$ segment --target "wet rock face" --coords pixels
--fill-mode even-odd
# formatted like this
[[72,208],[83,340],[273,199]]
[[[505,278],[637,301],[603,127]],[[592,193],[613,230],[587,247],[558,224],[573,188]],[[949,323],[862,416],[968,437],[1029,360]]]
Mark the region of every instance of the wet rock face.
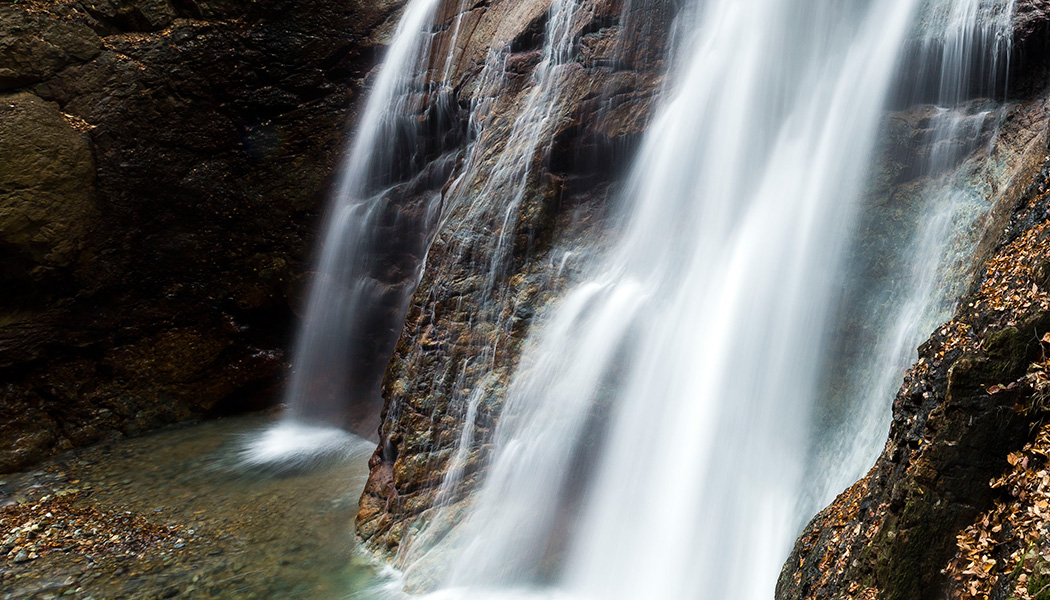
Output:
[[240,409],[272,401],[286,366],[285,355],[319,217],[334,168],[339,161],[356,103],[403,1],[171,2],[164,0],[0,2],[0,375],[0,472],[17,469],[55,451],[188,418]]
[[[432,507],[460,440],[469,439],[459,484],[446,494],[446,502],[462,502],[479,480],[507,384],[538,309],[555,300],[573,259],[563,263],[567,251],[600,244],[608,226],[605,220],[618,182],[649,120],[662,77],[669,25],[677,7],[664,1],[634,2],[627,8],[616,0],[590,0],[569,27],[568,59],[541,74],[549,1],[494,0],[473,4],[448,0],[439,5],[435,43],[431,50],[431,76],[422,87],[439,97],[444,114],[427,113],[442,137],[462,137],[465,142],[449,150],[457,165],[442,191],[442,225],[433,233],[426,265],[384,380],[381,436],[357,518],[358,532],[370,548],[390,557],[413,538],[408,532]],[[529,111],[536,112],[537,97],[547,118],[529,121]],[[546,94],[540,77],[550,77],[558,92]],[[474,403],[474,418],[468,422],[465,411]],[[426,580],[409,585],[424,590]]]
[[1014,22],[1014,43],[1022,47],[1038,36],[1046,34],[1048,23],[1050,23],[1050,1],[1044,0],[1021,0],[1016,2]]
[[[988,159],[1018,169],[992,212],[977,251],[978,278],[970,294],[962,299],[957,314],[920,347],[918,358],[894,401],[892,425],[886,447],[871,471],[813,519],[800,537],[781,574],[776,593],[778,599],[847,599],[1028,598],[1024,592],[1012,593],[1019,575],[1035,563],[1018,558],[1038,545],[1024,539],[1024,529],[1002,515],[1025,510],[1025,496],[1011,498],[1001,482],[1046,419],[1045,392],[1032,372],[1041,373],[1049,349],[1041,340],[1050,327],[1050,303],[1044,266],[1050,256],[1047,203],[1047,72],[1046,53],[1050,4],[1041,0],[1019,0],[1016,5],[1009,94],[1014,101],[1003,122],[1002,136]],[[902,132],[921,130],[922,108],[895,116]],[[891,166],[887,175],[907,179],[908,170]],[[896,137],[905,148],[911,143],[906,135]]]
[[1030,97],[1040,94],[1050,71],[1050,61],[1047,60],[1050,47],[1050,0],[1016,0],[1013,24],[1014,29],[1010,62],[1010,79],[1008,88],[1011,95],[1018,97]]
[[[601,240],[616,171],[625,164],[650,115],[664,55],[663,38],[673,8],[662,3],[636,3],[625,13],[617,2],[594,2],[590,17],[576,29],[571,60],[557,70],[563,89],[543,145],[527,158],[535,164],[508,236],[512,249],[494,273],[504,291],[493,295],[488,274],[493,262],[477,239],[505,234],[456,199],[507,196],[514,190],[485,188],[497,173],[491,169],[535,86],[548,2],[490,2],[471,4],[442,2],[431,72],[442,73],[427,89],[445,94],[445,132],[463,126],[467,108],[483,104],[485,125],[460,156],[461,165],[481,154],[475,181],[459,181],[460,165],[443,191],[443,226],[434,233],[425,271],[385,378],[383,424],[357,520],[358,532],[369,547],[391,557],[411,545],[434,502],[460,441],[470,440],[457,485],[444,500],[452,505],[463,501],[480,481],[503,394],[537,308],[555,299],[563,280],[551,271],[559,252],[586,238]],[[1023,273],[1008,283],[989,270],[970,306],[928,342],[896,401],[890,442],[877,467],[816,519],[804,534],[781,579],[777,598],[926,598],[936,597],[945,580],[937,575],[954,553],[955,536],[995,495],[984,487],[1010,451],[1023,445],[1030,423],[1010,412],[1027,391],[1016,385],[997,397],[987,387],[1018,381],[1037,348],[1026,331],[1045,326],[1048,294],[999,310],[1033,282]],[[1010,95],[1017,101],[1006,117],[994,160],[1010,165],[1017,177],[995,184],[1003,200],[993,212],[978,255],[1027,268],[1030,255],[1009,250],[1003,227],[1030,227],[1037,211],[1014,209],[1038,195],[1024,186],[1034,179],[1046,151],[1046,78],[1036,52],[1046,22],[1042,0],[1019,0]],[[916,162],[932,108],[907,105],[886,123],[901,155]],[[885,165],[885,185],[906,195],[916,175],[905,162]],[[503,49],[498,95],[490,90],[489,51]],[[409,588],[422,590],[428,587],[426,568],[415,562]],[[472,391],[482,397],[467,420]]]
[[48,79],[64,67],[85,62],[97,55],[102,50],[99,35],[85,24],[54,19],[45,14],[29,12],[17,6],[0,4],[0,89],[13,89]]

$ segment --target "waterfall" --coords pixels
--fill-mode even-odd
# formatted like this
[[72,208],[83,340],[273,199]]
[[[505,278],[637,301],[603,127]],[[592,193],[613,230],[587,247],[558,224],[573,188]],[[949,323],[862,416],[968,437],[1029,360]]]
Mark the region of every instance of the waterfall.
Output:
[[[803,524],[835,492],[870,466],[885,434],[889,401],[915,345],[948,310],[966,282],[965,266],[990,199],[964,159],[994,139],[997,105],[964,101],[1001,90],[999,68],[1012,5],[978,0],[850,0],[832,3],[801,0],[708,0],[684,8],[676,26],[682,31],[663,103],[643,143],[620,198],[623,228],[612,247],[582,267],[585,274],[532,331],[505,395],[485,479],[466,506],[429,515],[427,548],[401,556],[409,576],[424,561],[443,565],[434,598],[562,597],[579,598],[769,598],[784,559]],[[924,181],[913,223],[896,234],[907,240],[891,274],[855,284],[857,233],[883,216],[868,202],[886,106],[908,107],[917,102],[933,103],[923,158],[910,176]],[[577,4],[565,0],[552,3],[544,55],[549,65],[558,61],[556,27]],[[444,502],[458,480],[471,433],[466,428],[437,502]],[[863,330],[868,337],[851,341],[872,348],[844,360],[835,355],[846,331]],[[488,390],[481,383],[460,399],[470,420]],[[914,85],[897,77],[899,65],[937,65],[919,73]],[[485,272],[496,284],[498,259]],[[857,317],[869,304],[887,307]],[[823,411],[847,413],[825,420]]]
[[[580,520],[566,545],[559,586],[587,598],[767,597],[800,523],[797,504],[812,400],[843,247],[874,139],[877,120],[912,10],[911,2],[847,2],[833,7],[804,2],[724,2],[705,3],[691,15],[696,33],[677,83],[643,146],[624,196],[629,206],[628,227],[612,255],[592,268],[592,278],[572,292],[541,331],[512,383],[495,440],[497,450],[450,571],[449,587],[529,585],[558,525],[565,494],[577,494]],[[587,430],[600,430],[597,465],[572,465]]]
[[[429,28],[438,0],[414,0],[407,4],[359,121],[353,143],[341,168],[321,238],[318,264],[309,289],[304,318],[294,350],[292,372],[283,398],[287,409],[282,422],[248,443],[243,453],[246,463],[293,466],[346,448],[349,440],[343,428],[351,428],[364,435],[374,435],[380,407],[379,383],[416,280],[421,261],[381,274],[376,272],[384,254],[410,257],[424,253],[426,223],[435,217],[439,195],[429,194],[414,214],[388,199],[392,189],[407,187],[399,179],[430,176],[426,169],[401,166],[415,161],[422,133],[412,114],[414,75],[429,40]],[[391,245],[390,232],[407,239]],[[405,224],[413,219],[424,223]]]
[[[685,2],[677,18],[664,97],[619,194],[614,240],[562,248],[575,278],[569,290],[535,324],[505,391],[483,482],[466,502],[455,502],[475,440],[473,422],[504,379],[498,335],[512,327],[515,299],[505,292],[518,218],[536,176],[535,160],[563,114],[582,13],[594,6],[581,0],[552,0],[542,20],[542,42],[527,84],[508,81],[509,46],[490,48],[470,95],[469,146],[461,155],[425,149],[420,103],[447,93],[458,55],[429,56],[437,0],[409,1],[371,92],[329,210],[286,397],[286,421],[248,446],[247,461],[299,460],[346,446],[342,428],[377,412],[378,383],[434,230],[452,265],[468,264],[479,281],[469,358],[434,377],[455,383],[449,402],[463,426],[430,511],[401,549],[399,560],[409,577],[427,567],[433,598],[563,597],[574,598],[767,598],[800,526],[835,492],[864,473],[885,434],[890,397],[919,340],[946,314],[968,278],[966,267],[991,195],[970,157],[993,142],[999,105],[979,98],[1000,93],[1011,3],[986,0],[713,0]],[[887,228],[872,165],[890,159],[879,143],[888,110],[909,109],[927,103],[927,126],[907,176],[918,182],[906,224],[885,243],[890,273],[858,276],[873,260],[862,242]],[[447,31],[458,37],[468,3],[453,1],[460,9]],[[377,268],[387,255],[408,257],[393,270]],[[492,119],[500,102],[514,107],[513,119]],[[430,184],[456,172],[441,192]]]
[[[811,504],[818,507],[858,478],[872,462],[886,436],[890,420],[890,401],[900,384],[902,374],[917,358],[916,348],[934,328],[949,319],[973,275],[972,255],[984,229],[984,221],[1000,192],[987,182],[994,180],[996,166],[987,153],[999,134],[1000,106],[992,99],[1004,92],[1013,1],[972,0],[961,1],[935,0],[921,4],[909,52],[902,60],[902,68],[915,70],[898,72],[894,103],[910,108],[924,126],[912,133],[919,142],[909,149],[883,150],[882,163],[897,161],[908,173],[898,178],[912,182],[911,191],[891,190],[884,185],[869,191],[869,201],[883,204],[891,193],[903,218],[886,226],[890,206],[863,208],[851,265],[846,304],[855,312],[832,351],[840,357],[831,363],[827,397],[836,416],[823,423],[808,468],[809,476],[823,483],[811,489]],[[855,337],[857,330],[882,333],[870,336],[873,343],[858,346]],[[866,273],[882,268],[877,264],[889,264],[888,274],[872,276]],[[881,247],[869,241],[881,237]]]

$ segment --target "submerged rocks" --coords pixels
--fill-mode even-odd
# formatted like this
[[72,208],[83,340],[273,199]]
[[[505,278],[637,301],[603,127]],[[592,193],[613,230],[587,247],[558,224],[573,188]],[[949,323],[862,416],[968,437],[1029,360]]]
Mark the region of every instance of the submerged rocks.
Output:
[[303,471],[274,473],[232,468],[239,448],[229,443],[274,424],[274,417],[257,416],[221,419],[187,427],[173,427],[149,436],[100,444],[46,461],[30,473],[8,474],[0,484],[0,583],[4,598],[222,598],[226,600],[272,598],[336,598],[363,589],[373,572],[351,544],[350,519],[356,507],[356,491],[348,482],[364,478],[368,452],[363,448]]

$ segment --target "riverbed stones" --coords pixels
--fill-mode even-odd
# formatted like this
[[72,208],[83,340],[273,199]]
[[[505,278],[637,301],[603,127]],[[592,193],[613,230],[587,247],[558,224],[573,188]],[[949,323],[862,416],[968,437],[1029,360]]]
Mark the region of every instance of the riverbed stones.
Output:
[[[366,470],[361,453],[346,462],[333,461],[313,470],[279,475],[216,468],[216,457],[237,451],[227,443],[272,424],[272,419],[254,417],[225,419],[188,427],[181,426],[132,440],[120,440],[52,458],[32,472],[12,474],[0,489],[0,532],[14,531],[11,548],[0,547],[0,597],[21,598],[65,597],[82,598],[159,598],[177,591],[175,597],[236,599],[265,598],[342,598],[364,589],[372,571],[354,551],[349,523],[357,501],[347,482],[362,479]],[[30,560],[18,563],[14,560],[23,549]],[[84,489],[60,495],[72,485]]]

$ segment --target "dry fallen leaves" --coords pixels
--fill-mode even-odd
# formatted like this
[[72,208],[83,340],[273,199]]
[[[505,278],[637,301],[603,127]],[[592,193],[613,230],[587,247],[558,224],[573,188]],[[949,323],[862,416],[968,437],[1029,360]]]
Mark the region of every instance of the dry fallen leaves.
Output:
[[980,516],[976,522],[957,536],[957,554],[945,569],[954,582],[950,598],[961,600],[990,598],[994,589],[1007,589],[1010,597],[1019,600],[1032,600],[1029,585],[1035,578],[1041,581],[1050,563],[1050,495],[1050,473],[1046,470],[1050,459],[1050,424],[1040,430],[1035,440],[1020,451],[1007,455],[1009,470],[1001,477],[990,482],[991,487],[1003,490],[1010,499],[996,502],[993,509]]
[[103,511],[79,502],[81,491],[60,497],[50,497],[44,500],[8,506],[0,509],[0,558],[17,562],[31,560],[55,551],[84,553],[136,554],[150,547],[169,546],[180,541],[177,531],[153,523],[140,516],[118,511]]

